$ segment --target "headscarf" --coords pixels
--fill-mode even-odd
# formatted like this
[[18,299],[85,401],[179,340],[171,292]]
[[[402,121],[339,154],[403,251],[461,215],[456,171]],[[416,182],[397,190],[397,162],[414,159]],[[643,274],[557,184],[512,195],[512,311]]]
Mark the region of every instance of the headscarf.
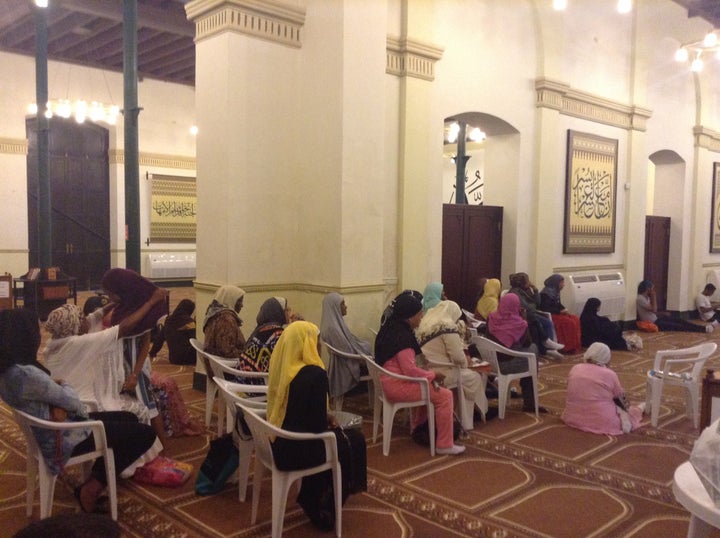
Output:
[[267,421],[278,427],[282,427],[286,413],[290,384],[301,369],[307,365],[319,366],[324,369],[324,365],[317,351],[318,327],[312,323],[304,321],[296,321],[287,326],[277,343],[270,358],[267,399]]
[[601,306],[601,302],[599,298],[591,297],[586,302],[580,317],[581,321],[585,319],[590,320],[598,316],[598,312]]
[[320,336],[323,341],[338,349],[349,353],[370,355],[372,351],[369,342],[366,341],[354,335],[346,325],[341,309],[341,306],[344,300],[343,296],[335,292],[330,292],[323,298],[320,328]]
[[422,353],[412,329],[407,321],[422,310],[422,302],[417,296],[419,292],[406,290],[395,298],[385,311],[383,321],[375,341],[375,362],[381,366],[403,349],[412,348],[416,355]]
[[439,282],[432,282],[427,285],[422,296],[422,307],[424,312],[437,305],[442,299],[443,288],[443,284]]
[[477,313],[481,315],[486,321],[490,313],[495,311],[498,307],[501,288],[501,283],[499,279],[488,279],[485,284],[483,295],[478,302],[476,308]]
[[24,309],[9,309],[0,311],[0,374],[4,373],[7,369],[14,365],[32,365],[49,374],[48,370],[37,361],[37,353],[41,340],[41,336],[37,314],[33,310],[22,308]]
[[637,293],[639,295],[643,294],[649,289],[653,287],[653,283],[649,280],[644,280],[639,283]]
[[512,293],[508,293],[503,296],[499,302],[498,310],[489,315],[488,324],[488,330],[498,341],[508,348],[512,348],[515,343],[521,340],[528,326],[527,322],[520,314],[520,300],[518,296]]
[[287,323],[284,309],[276,297],[272,297],[263,302],[256,318],[256,326],[254,330],[248,338],[246,342],[251,342],[258,332],[266,325],[271,324],[281,327]]
[[[390,301],[392,302],[386,307],[381,316],[381,327],[385,322],[393,313],[393,309],[394,301]],[[423,295],[418,291],[409,289],[406,289],[402,291],[400,295],[404,294],[408,294],[413,296],[417,299],[422,303],[423,299]]]
[[179,330],[191,324],[193,329],[195,327],[194,320],[192,316],[195,309],[195,302],[190,299],[183,299],[178,304],[171,314],[168,315],[165,322],[165,328],[170,330],[174,329]]
[[203,332],[210,319],[221,312],[226,311],[231,311],[240,322],[240,318],[235,310],[235,306],[238,300],[245,295],[245,291],[237,286],[229,285],[222,285],[216,292],[211,303],[207,308],[203,325]]
[[420,324],[415,333],[420,346],[422,346],[433,338],[442,334],[454,333],[458,333],[458,327],[457,323],[462,315],[462,311],[458,304],[452,301],[445,301],[439,303],[434,307],[428,310],[422,319]]
[[58,339],[79,334],[80,327],[83,314],[80,308],[73,304],[65,304],[50,312],[44,326],[51,334],[53,339]]
[[527,274],[523,272],[517,272],[519,273],[514,273],[509,276],[509,282],[511,288],[523,289],[525,285],[526,279],[529,278]]
[[595,342],[589,346],[583,356],[584,362],[596,364],[602,366],[606,366],[609,364],[611,357],[611,353],[610,349],[605,343]]
[[[120,298],[120,302],[113,308],[110,321],[110,325],[117,325],[124,319],[136,311],[151,298],[157,288],[157,286],[134,271],[121,268],[114,268],[107,271],[102,278],[102,286],[105,291],[113,293]],[[161,316],[167,314],[166,302],[162,301],[152,307],[152,308],[142,321],[137,324],[134,330],[134,334],[138,334],[154,327]]]
[[275,296],[274,299],[280,304],[283,309],[284,312],[287,307],[287,299],[283,297]]
[[561,274],[553,274],[544,281],[544,287],[540,292],[545,295],[554,301],[560,301],[560,291],[559,287],[564,278]]

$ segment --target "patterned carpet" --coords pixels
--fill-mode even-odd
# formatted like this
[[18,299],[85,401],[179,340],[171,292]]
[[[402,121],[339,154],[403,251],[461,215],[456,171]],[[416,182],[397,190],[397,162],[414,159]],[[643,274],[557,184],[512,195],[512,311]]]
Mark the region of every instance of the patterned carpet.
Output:
[[[683,393],[665,390],[658,429],[650,427],[648,417],[640,430],[620,437],[593,435],[568,428],[559,420],[564,404],[567,373],[580,356],[552,362],[542,361],[540,372],[540,401],[551,413],[536,418],[520,411],[520,400],[512,400],[505,420],[494,419],[478,425],[463,442],[468,448],[463,455],[430,457],[429,449],[412,443],[405,420],[396,421],[389,457],[382,456],[381,440],[371,443],[372,421],[366,395],[361,392],[345,399],[344,409],[366,416],[364,429],[368,442],[369,492],[349,498],[343,512],[343,533],[345,537],[381,536],[385,538],[470,536],[475,537],[678,537],[686,535],[690,515],[675,502],[671,489],[673,470],[687,459],[698,433],[685,415]],[[250,485],[247,502],[239,503],[237,485],[229,485],[218,495],[203,498],[194,494],[194,477],[178,489],[142,486],[130,480],[119,484],[119,522],[125,537],[253,537],[270,536],[271,489],[269,480],[264,484],[257,525],[250,526]],[[0,536],[10,536],[28,523],[25,514],[25,443],[4,404],[0,410]],[[651,366],[655,350],[692,345],[720,335],[720,330],[714,335],[691,333],[660,333],[644,336],[645,350],[638,352],[613,352],[612,364],[633,403],[645,399],[645,373]],[[192,368],[170,365],[162,355],[153,367],[176,378],[191,413],[200,418],[204,412],[204,394],[192,389]],[[167,448],[170,456],[194,464],[196,473],[206,454],[212,433],[203,436],[172,438]],[[284,524],[285,537],[320,536],[302,513],[291,492]],[[80,478],[69,471],[57,483],[53,514],[78,511],[71,489]],[[174,294],[173,303],[192,293],[192,288]],[[709,361],[706,366],[720,368],[720,353]],[[36,495],[34,518],[38,517],[39,507]],[[215,414],[209,431],[215,431]]]

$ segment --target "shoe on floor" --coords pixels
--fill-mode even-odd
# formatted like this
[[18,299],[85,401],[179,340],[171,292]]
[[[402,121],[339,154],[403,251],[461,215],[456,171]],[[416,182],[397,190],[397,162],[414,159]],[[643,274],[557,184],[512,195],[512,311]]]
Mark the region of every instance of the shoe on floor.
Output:
[[714,331],[715,327],[713,324],[707,324],[705,327],[705,329],[706,333],[710,333]]
[[[524,412],[531,413],[535,413],[535,409],[534,406],[523,406],[522,411]],[[538,406],[538,413],[541,414],[547,414],[549,413],[548,409],[542,406]]]
[[547,349],[545,354],[546,356],[555,359],[559,359],[557,360],[563,359],[563,355],[558,352],[558,351],[551,349]]
[[436,454],[443,455],[457,455],[463,453],[465,450],[465,446],[461,445],[453,445],[452,447],[446,448],[436,448]]
[[564,348],[565,346],[548,338],[543,344],[547,349],[552,350],[560,350]]

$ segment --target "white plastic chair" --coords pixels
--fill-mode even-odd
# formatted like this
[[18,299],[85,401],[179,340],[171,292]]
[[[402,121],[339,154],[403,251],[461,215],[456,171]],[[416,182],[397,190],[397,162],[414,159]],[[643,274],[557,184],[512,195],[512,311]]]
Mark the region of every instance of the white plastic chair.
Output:
[[69,422],[55,422],[40,419],[19,410],[13,409],[14,418],[25,437],[28,449],[27,465],[26,500],[26,513],[28,517],[32,516],[36,479],[39,485],[40,499],[40,519],[51,516],[56,478],[50,471],[39,448],[31,428],[59,431],[78,429],[88,429],[92,431],[95,447],[94,451],[72,457],[66,462],[65,467],[84,463],[84,474],[89,473],[89,467],[95,459],[101,457],[105,459],[106,480],[112,519],[117,521],[117,493],[115,471],[115,462],[112,448],[108,446],[103,423],[99,421]]
[[474,329],[476,330],[486,325],[486,322],[477,318],[473,313],[465,309],[462,309],[463,314],[464,314],[467,321],[467,324],[470,329]]
[[[431,456],[435,456],[435,422],[434,405],[430,399],[430,387],[428,379],[405,376],[391,372],[374,362],[372,357],[364,355],[369,372],[373,379],[375,399],[373,409],[374,422],[373,427],[373,443],[377,438],[378,429],[380,422],[380,413],[382,408],[383,442],[383,455],[389,456],[392,428],[396,412],[401,409],[423,406],[427,408]],[[421,396],[420,400],[398,402],[389,400],[384,393],[381,380],[383,376],[418,384],[421,391]]]
[[[479,352],[482,358],[490,363],[493,371],[496,376],[498,387],[498,418],[504,419],[507,402],[510,390],[510,385],[513,380],[531,377],[533,386],[535,411],[536,416],[539,416],[537,361],[536,356],[530,352],[523,352],[512,350],[482,336],[478,336],[472,340]],[[528,363],[528,367],[526,371],[515,373],[502,373],[500,367],[500,362],[497,356],[498,353],[513,357],[519,357],[526,358]]]
[[[661,395],[665,384],[683,387],[686,392],[686,414],[693,419],[694,428],[699,428],[699,388],[702,368],[707,360],[717,349],[717,343],[707,342],[702,344],[688,348],[672,350],[664,350],[656,352],[653,369],[647,373],[646,408],[650,409],[652,427],[657,427],[660,407]],[[654,371],[655,375],[650,373]]]
[[[343,351],[336,348],[324,341],[321,343],[326,347],[329,353],[335,355],[337,360],[344,360],[342,359],[361,361],[361,364],[365,364],[365,360],[363,354],[355,354]],[[368,382],[368,399],[369,405],[372,409],[374,399],[372,382],[372,378],[369,374],[359,377],[361,382],[365,381]],[[333,401],[335,411],[341,411],[344,398],[344,395],[334,397],[334,403]],[[330,364],[330,368],[332,368],[332,361]]]
[[[244,397],[242,394],[263,392],[267,394],[267,386],[259,386],[234,383],[219,377],[215,377],[214,382],[219,390],[224,403],[227,407],[233,424],[237,424],[237,410],[236,403],[244,403],[249,407],[261,410],[266,409],[266,403]],[[232,427],[233,439],[238,449],[239,462],[238,471],[239,501],[245,502],[250,463],[250,458],[252,454],[254,444],[252,438],[244,438]]]
[[[342,477],[337,448],[335,434],[329,431],[317,434],[290,432],[274,426],[265,420],[263,411],[247,406],[246,402],[238,402],[237,405],[252,433],[255,450],[255,464],[253,482],[253,500],[251,516],[251,525],[256,522],[264,469],[270,469],[272,474],[272,538],[278,538],[282,536],[283,524],[288,492],[293,483],[298,479],[330,469],[333,475],[335,510],[335,528],[337,537],[341,537],[342,521]],[[302,470],[282,471],[276,467],[271,446],[271,437],[300,441],[315,441],[320,440],[324,442],[326,460],[322,464]]]

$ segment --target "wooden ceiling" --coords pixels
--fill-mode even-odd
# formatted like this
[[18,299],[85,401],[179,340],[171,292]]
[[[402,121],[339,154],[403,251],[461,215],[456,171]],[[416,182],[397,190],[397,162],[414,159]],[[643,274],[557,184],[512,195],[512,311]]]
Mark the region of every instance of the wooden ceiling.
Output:
[[[46,12],[48,28],[48,59],[123,72],[123,38],[122,34],[123,0],[49,0],[50,5]],[[194,25],[186,19],[184,5],[189,0],[138,0],[138,67],[140,79],[145,77],[194,86],[195,66]],[[0,0],[0,50],[35,56],[35,40],[34,4],[32,0]],[[720,28],[720,0],[674,0],[688,9],[688,17],[703,17],[716,28]]]
[[[123,72],[123,0],[50,0],[46,13],[48,30],[48,59]],[[140,78],[147,77],[194,86],[195,67],[194,24],[186,19],[183,0],[138,0],[138,73]],[[0,7],[0,50],[35,56],[35,37],[34,2],[30,0],[2,0]]]

